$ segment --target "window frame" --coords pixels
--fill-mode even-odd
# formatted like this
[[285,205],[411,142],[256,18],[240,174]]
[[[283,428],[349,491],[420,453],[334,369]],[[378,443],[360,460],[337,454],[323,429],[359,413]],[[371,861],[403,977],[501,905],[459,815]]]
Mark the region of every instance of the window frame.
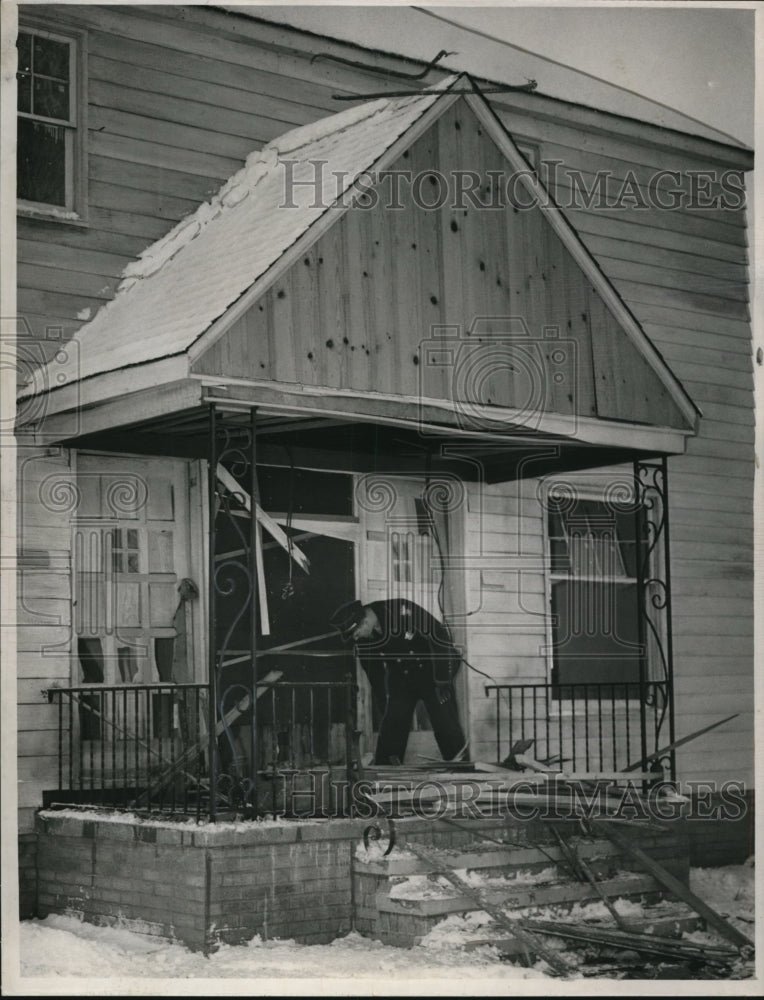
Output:
[[22,33],[42,37],[68,44],[70,49],[69,70],[69,120],[54,119],[19,110],[17,101],[16,118],[60,126],[65,129],[65,180],[66,202],[64,206],[17,197],[17,216],[35,218],[77,225],[87,225],[87,92],[86,79],[87,57],[87,32],[64,23],[57,24],[53,31],[44,23],[32,17],[25,16],[19,19],[16,46]]
[[[586,709],[584,699],[575,698],[575,707],[570,695],[564,696],[559,692],[567,685],[553,683],[554,655],[554,626],[552,610],[552,590],[555,582],[573,578],[569,575],[552,569],[552,555],[551,538],[549,530],[549,501],[550,495],[558,484],[557,480],[550,480],[545,483],[541,496],[541,510],[544,563],[546,614],[546,629],[547,643],[545,647],[547,684],[557,690],[557,694],[550,699],[553,717],[579,714],[583,714]],[[569,478],[565,480],[577,490],[577,500],[601,503],[606,503],[606,486],[580,480]],[[611,583],[638,584],[638,577],[620,576],[607,577]],[[626,699],[621,698],[612,699],[616,712],[625,711]],[[610,711],[608,703],[602,703],[603,715]],[[634,503],[633,490],[628,502]],[[639,559],[639,551],[635,556]]]

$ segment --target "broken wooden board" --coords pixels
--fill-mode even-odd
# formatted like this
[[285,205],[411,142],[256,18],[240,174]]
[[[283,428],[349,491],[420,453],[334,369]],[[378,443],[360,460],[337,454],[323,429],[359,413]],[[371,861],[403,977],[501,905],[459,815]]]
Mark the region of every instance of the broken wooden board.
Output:
[[[153,796],[162,790],[179,772],[191,777],[186,769],[208,745],[209,737],[205,736],[189,747],[156,778],[149,787],[134,800],[133,807],[141,808],[147,806]],[[223,719],[217,721],[215,729],[215,737],[219,738],[227,728],[241,716],[250,707],[250,698],[248,694],[227,712]],[[272,670],[258,684],[256,694],[258,699],[281,678],[283,672]],[[193,778],[201,787],[208,787],[208,782]]]
[[573,971],[564,960],[541,943],[535,935],[525,930],[523,921],[519,918],[509,918],[500,907],[487,900],[481,890],[473,887],[446,865],[430,849],[414,843],[407,843],[406,848],[423,860],[450,882],[465,896],[471,899],[493,919],[495,923],[509,931],[511,935],[526,948],[529,962],[531,954],[535,954],[544,959],[553,971],[562,976],[569,976]]
[[754,948],[754,942],[725,919],[711,907],[698,897],[683,883],[670,873],[658,862],[646,854],[643,850],[617,831],[609,827],[602,827],[602,833],[620,848],[628,853],[666,889],[695,910],[718,933],[741,949]]
[[660,749],[633,763],[628,765],[625,769],[627,772],[635,770],[653,761],[694,740],[716,728],[737,717],[739,712],[693,732],[684,737],[675,740]]
[[[530,771],[549,780],[590,781],[602,781],[623,782],[656,781],[655,773],[647,771],[643,772],[614,770],[608,771],[570,771],[556,770],[544,764],[533,761],[536,766],[526,765]],[[477,760],[474,764],[475,773],[525,774],[528,776],[525,771],[511,769],[498,764],[491,764]],[[518,762],[525,756],[521,755],[517,758]]]
[[530,931],[537,931],[553,936],[585,943],[592,943],[670,958],[687,959],[712,964],[727,964],[738,955],[735,950],[668,939],[659,935],[631,931],[627,932],[613,928],[603,928],[553,921],[543,921],[528,919],[525,924]]
[[[302,551],[292,542],[277,522],[261,508],[259,504],[255,503],[255,512],[257,520],[300,567],[305,573],[309,573],[309,561]],[[216,477],[229,492],[240,497],[247,512],[251,510],[251,500],[248,493],[222,464],[218,463],[216,470]]]

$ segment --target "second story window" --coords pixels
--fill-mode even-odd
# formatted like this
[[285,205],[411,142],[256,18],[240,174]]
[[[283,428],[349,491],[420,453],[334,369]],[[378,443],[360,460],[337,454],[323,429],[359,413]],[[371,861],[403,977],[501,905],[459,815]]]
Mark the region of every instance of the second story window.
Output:
[[19,28],[18,49],[17,195],[21,206],[55,214],[59,212],[74,215],[77,209],[78,194],[77,187],[79,167],[77,89],[77,71],[78,61],[77,38],[23,28]]

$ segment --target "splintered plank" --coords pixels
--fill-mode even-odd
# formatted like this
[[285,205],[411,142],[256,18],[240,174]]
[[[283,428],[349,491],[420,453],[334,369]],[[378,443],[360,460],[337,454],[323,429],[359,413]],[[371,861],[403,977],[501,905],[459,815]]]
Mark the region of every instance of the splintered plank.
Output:
[[754,948],[754,943],[748,937],[736,928],[696,895],[682,882],[677,879],[658,862],[645,853],[640,847],[634,844],[616,830],[598,824],[598,828],[619,847],[629,854],[666,889],[691,907],[711,926],[722,936],[740,948]]
[[[432,869],[447,878],[459,892],[453,895],[429,896],[425,898],[391,898],[383,892],[378,893],[377,906],[380,911],[395,913],[416,913],[431,916],[460,912],[471,909],[481,909],[493,915],[492,908],[522,910],[531,907],[559,906],[564,907],[597,900],[598,896],[588,884],[577,882],[521,882],[514,887],[512,878],[500,883],[497,888],[487,884],[479,889],[464,882],[455,882],[446,872],[454,873],[451,867],[438,860],[431,862]],[[652,875],[625,875],[601,881],[602,890],[612,897],[631,897],[655,896],[659,890]],[[421,857],[419,844],[407,844],[406,848]]]
[[635,932],[626,932],[609,928],[599,928],[548,921],[527,921],[528,930],[535,931],[583,943],[595,943],[611,947],[637,951],[641,953],[658,955],[668,958],[683,958],[713,964],[726,964],[737,954],[731,949],[695,944],[689,942],[666,939],[660,935]]
[[523,945],[529,958],[532,953],[544,959],[558,975],[567,976],[573,971],[565,961],[539,941],[533,933],[526,931],[522,920],[518,918],[509,918],[500,907],[485,898],[485,894],[478,889],[471,886],[451,869],[443,864],[432,851],[418,844],[407,844],[407,848],[423,860],[425,860],[465,896],[470,899],[491,916],[495,923],[509,931],[511,935]]

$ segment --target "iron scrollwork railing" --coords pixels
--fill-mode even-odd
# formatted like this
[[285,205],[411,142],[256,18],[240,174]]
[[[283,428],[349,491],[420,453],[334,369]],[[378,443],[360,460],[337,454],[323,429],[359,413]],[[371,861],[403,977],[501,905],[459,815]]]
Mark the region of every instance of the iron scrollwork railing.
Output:
[[[230,423],[212,405],[210,410],[209,473],[209,710],[210,818],[214,820],[220,799],[229,807],[254,813],[257,806],[257,715],[254,709],[257,687],[256,528],[255,499],[257,495],[256,470],[256,411],[252,409],[249,426]],[[218,477],[221,469],[226,471],[239,487],[224,485]]]
[[[208,683],[162,683],[110,685],[92,683],[69,687],[54,686],[42,692],[54,711],[50,726],[57,731],[57,778],[43,794],[44,805],[71,803],[107,806],[128,811],[193,816],[199,821],[211,814],[211,774],[207,757]],[[288,812],[290,804],[285,795],[287,777],[296,790],[320,771],[340,783],[333,787],[349,789],[358,771],[356,703],[357,687],[352,676],[334,682],[268,680],[268,673],[257,688],[257,729],[260,788],[259,812]],[[230,782],[218,780],[215,793],[218,811],[227,810],[231,803]],[[335,805],[341,815],[351,815],[353,802],[346,796]],[[218,720],[218,738],[226,738]],[[228,711],[238,712],[241,702]]]
[[650,740],[656,739],[661,723],[661,706],[666,698],[665,683],[648,681],[644,683],[512,684],[486,686],[486,695],[495,697],[495,750],[497,763],[505,760],[515,742],[522,739],[532,740],[532,756],[554,767],[569,771],[623,772],[627,769],[634,770],[643,758],[642,745],[645,732]]
[[[637,572],[640,634],[642,657],[640,672],[641,699],[643,707],[643,739],[642,756],[659,751],[660,744],[673,744],[675,738],[674,713],[672,615],[667,462],[664,458],[652,461],[638,461],[634,463],[635,519],[638,560]],[[676,775],[675,754],[672,749],[661,762],[673,780]],[[647,747],[647,729],[644,719],[648,710],[654,716],[655,724],[652,728],[653,746]],[[664,739],[663,728],[668,725],[668,739]]]

